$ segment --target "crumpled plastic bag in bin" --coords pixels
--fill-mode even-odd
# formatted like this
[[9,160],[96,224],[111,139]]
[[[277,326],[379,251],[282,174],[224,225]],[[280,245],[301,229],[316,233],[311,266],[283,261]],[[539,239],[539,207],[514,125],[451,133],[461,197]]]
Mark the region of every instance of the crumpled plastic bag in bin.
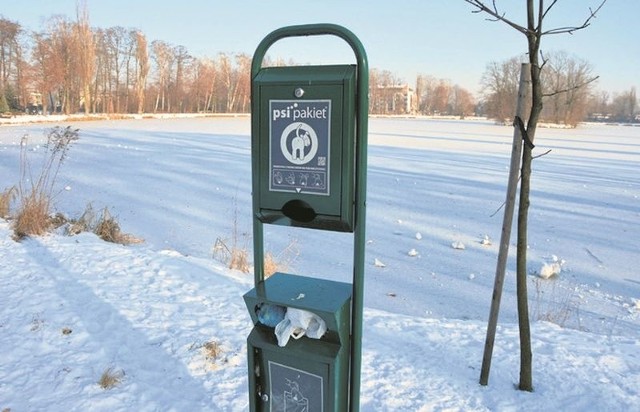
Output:
[[287,308],[284,319],[275,326],[275,333],[280,347],[285,347],[290,338],[298,339],[305,335],[311,338],[318,339],[324,335],[327,329],[325,321],[317,315],[311,312],[305,310],[293,308]]

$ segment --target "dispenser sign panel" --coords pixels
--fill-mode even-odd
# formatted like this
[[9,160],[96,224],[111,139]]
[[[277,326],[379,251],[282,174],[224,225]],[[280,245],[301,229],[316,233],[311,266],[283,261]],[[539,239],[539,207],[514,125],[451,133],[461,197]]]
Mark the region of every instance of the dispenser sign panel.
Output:
[[270,191],[301,193],[316,195],[329,195],[330,153],[331,100],[269,100],[269,109]]
[[269,378],[271,383],[270,410],[274,412],[324,412],[323,399],[323,378],[317,375],[271,361],[269,361]]

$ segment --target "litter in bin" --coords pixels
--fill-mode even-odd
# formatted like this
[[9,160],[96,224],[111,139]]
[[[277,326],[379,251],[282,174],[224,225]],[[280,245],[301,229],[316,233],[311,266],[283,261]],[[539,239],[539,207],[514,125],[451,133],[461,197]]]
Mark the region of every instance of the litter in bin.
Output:
[[259,322],[264,325],[270,327],[276,327],[280,322],[284,320],[287,308],[283,306],[264,303],[260,303],[262,304],[257,305],[255,309],[257,317]]
[[275,326],[275,333],[280,347],[285,347],[290,338],[298,339],[305,335],[314,339],[320,339],[327,330],[325,321],[317,315],[311,312],[294,308],[287,308],[284,319]]

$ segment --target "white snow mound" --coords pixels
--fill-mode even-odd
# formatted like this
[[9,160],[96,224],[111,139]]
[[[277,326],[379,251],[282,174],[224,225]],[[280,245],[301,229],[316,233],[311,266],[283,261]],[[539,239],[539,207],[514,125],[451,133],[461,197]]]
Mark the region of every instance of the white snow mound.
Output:
[[539,272],[539,277],[544,279],[548,279],[555,276],[559,276],[561,272],[561,262],[553,262],[551,263],[543,263],[543,264]]

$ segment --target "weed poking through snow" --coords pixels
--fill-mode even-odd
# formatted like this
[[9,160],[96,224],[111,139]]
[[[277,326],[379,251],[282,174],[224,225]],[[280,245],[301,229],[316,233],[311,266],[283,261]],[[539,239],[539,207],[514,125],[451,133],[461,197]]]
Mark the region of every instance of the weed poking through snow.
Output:
[[18,208],[13,225],[14,234],[17,239],[21,239],[27,236],[36,236],[44,234],[51,228],[50,209],[57,177],[61,167],[67,157],[72,144],[79,139],[78,129],[55,127],[47,133],[47,141],[45,145],[45,157],[41,164],[40,170],[33,172],[28,153],[28,136],[24,136],[21,141],[20,158],[20,178],[17,191]]
[[0,218],[6,219],[10,216],[11,205],[16,196],[17,189],[13,186],[6,189],[2,192],[0,192]]
[[103,389],[108,390],[113,388],[120,384],[124,378],[125,374],[124,370],[116,370],[112,367],[108,367],[102,374],[97,384]]

